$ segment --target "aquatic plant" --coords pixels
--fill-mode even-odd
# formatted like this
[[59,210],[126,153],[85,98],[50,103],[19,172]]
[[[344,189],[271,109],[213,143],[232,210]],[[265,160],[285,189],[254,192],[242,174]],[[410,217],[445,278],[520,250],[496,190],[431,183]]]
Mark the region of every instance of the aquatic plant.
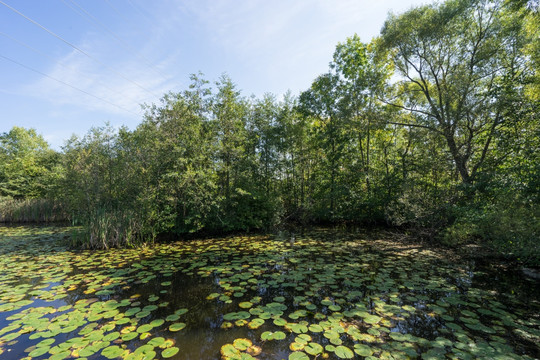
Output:
[[497,291],[495,284],[478,280],[490,276],[466,263],[452,262],[429,250],[384,240],[367,240],[356,234],[315,231],[297,238],[294,245],[273,236],[242,236],[162,244],[150,248],[94,251],[70,251],[65,240],[70,228],[0,228],[0,354],[24,359],[105,358],[141,359],[152,358],[197,359],[204,358],[243,359],[386,358],[487,358],[533,359],[539,351],[540,327],[538,303]]

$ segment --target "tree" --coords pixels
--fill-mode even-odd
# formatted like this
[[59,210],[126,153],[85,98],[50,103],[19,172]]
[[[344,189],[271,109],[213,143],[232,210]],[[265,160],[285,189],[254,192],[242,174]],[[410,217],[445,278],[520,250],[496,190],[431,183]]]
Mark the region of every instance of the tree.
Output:
[[346,101],[339,86],[339,75],[328,73],[320,76],[314,81],[310,89],[300,95],[300,108],[304,115],[312,118],[313,131],[315,136],[315,140],[320,146],[321,155],[319,173],[323,180],[319,189],[322,199],[328,199],[328,214],[321,214],[330,219],[334,218],[336,207],[336,200],[338,196],[338,188],[341,183],[339,178],[347,142],[347,137],[351,135],[346,130],[345,118]]
[[211,103],[211,91],[208,87],[208,82],[202,79],[200,75],[192,75],[190,88],[180,93],[169,93],[164,96],[160,107],[155,105],[147,109],[146,119],[135,131],[138,140],[133,148],[143,162],[142,166],[146,174],[145,186],[141,191],[153,206],[160,231],[181,233],[201,230],[206,224],[206,219],[216,206],[216,197],[214,192],[216,179],[213,161],[213,135],[211,124],[207,121]]
[[[519,29],[510,26],[511,22],[502,20],[502,1],[474,0],[450,0],[439,5],[429,5],[415,8],[399,16],[391,16],[386,22],[382,31],[382,48],[389,51],[395,66],[402,79],[398,84],[398,99],[386,100],[395,106],[415,114],[414,120],[402,125],[426,128],[444,138],[449,153],[462,182],[469,185],[474,182],[486,161],[492,156],[493,142],[498,130],[508,119],[503,111],[505,98],[499,85],[501,81],[514,82],[525,62],[521,49],[514,46]],[[505,62],[509,58],[513,59],[511,68]]]
[[16,198],[31,198],[44,197],[52,187],[50,181],[55,175],[55,166],[58,161],[58,155],[54,150],[50,149],[48,143],[33,129],[27,129],[15,126],[8,132],[0,135],[0,196],[8,196]]
[[[356,197],[360,203],[348,205],[354,207],[367,207],[368,217],[372,217],[371,211],[378,201],[382,188],[373,193],[373,183],[376,179],[374,175],[373,153],[383,156],[379,160],[383,162],[387,180],[391,177],[390,172],[388,145],[374,149],[373,142],[387,137],[388,133],[387,125],[383,119],[389,115],[385,113],[384,104],[379,100],[385,90],[385,83],[391,75],[391,67],[384,57],[380,57],[376,52],[374,42],[365,45],[356,34],[336,46],[331,67],[340,78],[339,86],[345,99],[346,109],[344,114],[348,119],[346,123],[348,127],[356,136],[351,144],[351,148],[348,152],[351,156],[349,170],[351,179],[357,179],[349,185],[352,193],[361,195]],[[386,180],[385,186],[389,186]],[[380,141],[379,145],[384,145]]]
[[230,210],[232,191],[239,169],[235,167],[242,158],[244,151],[244,146],[246,139],[245,125],[247,113],[247,105],[244,99],[240,98],[240,93],[236,88],[236,86],[228,76],[223,75],[217,83],[217,93],[214,98],[212,106],[213,112],[213,120],[217,143],[216,142],[217,155],[222,193],[225,197],[226,211]]

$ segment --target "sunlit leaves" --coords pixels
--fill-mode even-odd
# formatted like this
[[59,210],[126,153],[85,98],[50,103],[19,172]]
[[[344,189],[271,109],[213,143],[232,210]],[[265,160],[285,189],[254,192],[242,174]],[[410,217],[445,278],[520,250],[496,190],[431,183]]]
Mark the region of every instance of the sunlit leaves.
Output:
[[[5,248],[0,248],[0,262],[5,264],[13,257],[26,266],[3,267],[0,305],[27,300],[24,306],[11,310],[0,333],[2,343],[28,342],[25,353],[32,357],[92,356],[137,358],[147,356],[175,357],[185,345],[185,336],[190,334],[198,314],[159,290],[168,287],[191,290],[172,276],[175,271],[190,279],[205,279],[209,285],[202,293],[197,293],[197,301],[216,310],[209,318],[213,324],[212,332],[227,332],[241,336],[228,345],[214,344],[232,359],[257,357],[265,347],[282,346],[294,357],[327,356],[348,359],[353,355],[383,357],[390,353],[399,358],[418,357],[420,350],[429,355],[463,358],[474,357],[481,353],[496,356],[511,356],[514,351],[507,339],[509,331],[515,337],[535,342],[538,323],[515,305],[511,311],[504,303],[505,299],[470,285],[464,285],[468,292],[459,292],[454,284],[459,281],[466,284],[471,275],[453,263],[447,263],[431,251],[393,250],[391,255],[371,251],[369,243],[356,239],[336,237],[330,243],[326,232],[314,232],[303,238],[297,238],[294,248],[270,237],[236,237],[159,245],[153,250],[129,250],[82,254],[64,249],[60,255],[40,255],[43,243],[27,241],[22,249],[15,247],[16,241],[1,239]],[[64,303],[33,307],[36,299],[46,302],[59,294],[79,291],[80,297],[68,305]],[[433,337],[413,336],[410,330],[421,328],[437,334]],[[220,300],[222,295],[238,292],[243,287],[243,298],[229,298],[230,303]],[[119,295],[112,300],[108,295],[99,296],[95,293],[104,289],[110,290]],[[146,284],[142,281],[149,278],[170,279],[171,285],[163,285],[161,280]],[[151,291],[127,287],[137,282],[149,287]],[[376,246],[393,248],[397,244],[379,241]],[[482,342],[487,335],[492,340],[486,345]],[[352,255],[348,249],[353,247],[359,253]],[[63,249],[50,241],[53,249]],[[84,294],[89,287],[97,291]],[[75,268],[84,268],[80,275]]]

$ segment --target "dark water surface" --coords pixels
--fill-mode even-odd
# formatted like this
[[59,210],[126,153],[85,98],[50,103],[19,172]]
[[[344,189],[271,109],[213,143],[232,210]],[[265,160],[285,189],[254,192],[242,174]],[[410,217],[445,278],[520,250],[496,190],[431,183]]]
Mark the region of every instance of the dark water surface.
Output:
[[538,281],[525,278],[518,270],[487,261],[473,263],[417,245],[391,241],[382,233],[349,232],[333,230],[316,230],[294,235],[282,233],[276,235],[238,236],[163,244],[141,249],[97,251],[72,251],[65,244],[70,229],[47,227],[1,227],[0,232],[0,359],[93,359],[114,358],[137,359],[324,359],[356,358],[376,359],[531,359],[540,357],[540,289]]

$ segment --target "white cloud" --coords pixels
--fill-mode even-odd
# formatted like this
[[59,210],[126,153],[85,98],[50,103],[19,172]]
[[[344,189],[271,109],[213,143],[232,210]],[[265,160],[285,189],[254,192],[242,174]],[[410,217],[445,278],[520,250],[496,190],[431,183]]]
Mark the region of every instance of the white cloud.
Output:
[[[140,104],[144,102],[151,102],[155,101],[172,86],[171,79],[165,79],[140,61],[138,57],[117,51],[112,43],[95,35],[90,35],[88,39],[78,47],[98,60],[98,62],[74,49],[56,62],[46,73],[50,77],[42,77],[37,81],[24,87],[24,91],[29,94],[59,105],[77,105],[81,109],[126,115],[127,110],[140,118]],[[166,68],[170,66],[170,59],[164,59],[157,67]],[[93,97],[74,88],[80,89],[95,96]],[[59,79],[61,83],[52,79]],[[64,85],[68,84],[76,88]]]
[[247,87],[248,92],[254,91],[259,94],[265,91],[282,93],[290,88],[296,91],[307,88],[315,77],[328,70],[328,65],[337,43],[357,32],[365,43],[378,34],[390,10],[400,11],[409,7],[414,0],[361,1],[357,0],[274,0],[270,1],[258,0],[197,0],[184,1],[177,5],[184,16],[196,19],[217,53],[226,55],[228,59],[221,59],[221,66],[232,75],[234,80]]
[[[131,30],[120,28],[116,29],[135,52],[126,49],[104,33],[88,32],[78,46],[116,71],[110,69],[74,50],[64,56],[45,73],[51,77],[58,79],[137,114],[141,114],[140,104],[156,102],[162,94],[170,90],[179,90],[179,79],[187,79],[188,73],[198,71],[219,73],[227,70],[244,91],[261,94],[266,91],[283,93],[290,88],[295,92],[306,88],[316,76],[327,70],[336,44],[357,32],[365,42],[377,34],[383,23],[389,10],[402,11],[418,0],[405,1],[395,0],[382,1],[334,0],[196,0],[177,2],[172,0],[151,6],[144,2],[138,2],[143,11],[148,10],[144,25]],[[58,105],[73,105],[81,109],[130,116],[138,122],[141,118],[55,81],[49,78],[43,78],[23,88],[24,92]],[[121,73],[152,93],[120,77],[117,73]]]

